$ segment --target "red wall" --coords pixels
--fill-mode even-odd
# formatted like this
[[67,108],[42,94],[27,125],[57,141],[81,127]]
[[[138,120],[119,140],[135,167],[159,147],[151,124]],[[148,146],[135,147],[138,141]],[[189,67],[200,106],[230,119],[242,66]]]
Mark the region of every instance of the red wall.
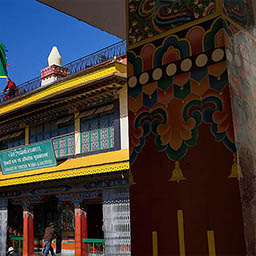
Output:
[[199,137],[196,146],[190,149],[184,159],[180,161],[180,165],[186,180],[178,182],[169,182],[174,166],[174,162],[169,161],[164,153],[159,153],[155,145],[153,135],[148,136],[143,151],[132,166],[133,177],[136,184],[131,186],[131,219],[132,241],[132,255],[152,255],[152,231],[158,231],[158,243],[159,255],[179,255],[179,250],[177,212],[179,209],[183,210],[184,222],[185,246],[186,254],[205,255],[209,254],[208,250],[207,231],[214,230],[215,235],[216,253],[220,255],[245,255],[245,251],[238,183],[237,179],[228,179],[233,162],[232,155],[222,143],[216,143],[214,138],[211,134],[208,126],[204,124],[199,127]]

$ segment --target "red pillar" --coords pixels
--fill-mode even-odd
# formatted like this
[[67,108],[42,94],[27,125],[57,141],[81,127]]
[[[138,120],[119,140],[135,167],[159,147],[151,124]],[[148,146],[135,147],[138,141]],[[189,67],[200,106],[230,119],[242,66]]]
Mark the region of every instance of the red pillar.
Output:
[[75,256],[84,256],[88,255],[87,250],[87,246],[83,243],[83,239],[86,238],[88,238],[87,231],[87,220],[86,213],[80,208],[76,207],[75,210]]
[[[87,216],[85,211],[82,211],[81,219],[82,227],[82,242],[84,238],[88,238],[87,229]],[[84,243],[82,243],[82,255],[88,255],[87,252],[88,252],[88,248],[86,244]]]
[[33,213],[29,211],[27,209],[23,211],[23,256],[33,256],[35,255],[34,250],[34,234],[33,217]]

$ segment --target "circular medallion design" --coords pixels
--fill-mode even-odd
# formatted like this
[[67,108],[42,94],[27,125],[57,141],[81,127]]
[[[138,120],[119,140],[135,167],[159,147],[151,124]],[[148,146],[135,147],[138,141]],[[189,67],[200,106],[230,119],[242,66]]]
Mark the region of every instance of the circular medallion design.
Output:
[[186,59],[182,61],[181,64],[181,70],[185,72],[189,71],[191,69],[192,65],[192,61],[190,59]]
[[207,64],[208,60],[208,58],[206,54],[201,54],[198,56],[197,57],[195,62],[198,67],[203,67]]
[[154,80],[159,80],[162,76],[163,72],[162,72],[161,68],[157,68],[153,71],[152,76]]
[[223,59],[225,54],[223,49],[215,49],[212,53],[212,59],[214,62],[218,62],[222,60]]
[[137,78],[135,76],[131,76],[133,77],[130,77],[128,83],[129,87],[135,87],[137,84]]
[[149,77],[148,73],[142,73],[139,78],[139,82],[142,84],[146,84],[148,82],[149,78]]
[[172,63],[170,64],[166,67],[166,73],[168,76],[172,76],[176,73],[177,69],[177,68],[175,64]]

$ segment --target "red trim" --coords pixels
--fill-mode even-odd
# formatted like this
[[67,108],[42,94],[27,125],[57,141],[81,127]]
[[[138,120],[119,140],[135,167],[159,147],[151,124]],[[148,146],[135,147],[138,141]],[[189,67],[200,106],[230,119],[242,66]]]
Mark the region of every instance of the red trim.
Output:
[[41,81],[52,76],[53,75],[57,76],[58,77],[65,77],[69,75],[70,73],[70,69],[62,67],[55,65],[51,65],[53,66],[46,67],[45,69],[41,70]]

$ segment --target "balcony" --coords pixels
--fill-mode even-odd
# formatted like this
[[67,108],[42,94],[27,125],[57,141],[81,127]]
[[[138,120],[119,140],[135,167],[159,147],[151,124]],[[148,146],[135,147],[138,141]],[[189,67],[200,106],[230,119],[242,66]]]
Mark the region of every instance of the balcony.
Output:
[[[81,58],[65,65],[63,66],[66,68],[70,69],[70,73],[68,77],[69,77],[79,72],[92,68],[92,67],[113,59],[115,58],[113,57],[118,57],[123,55],[126,54],[126,44],[125,40],[124,40],[117,43],[100,50],[94,53]],[[36,90],[41,87],[41,80],[40,82],[41,77],[40,76],[21,84],[17,86],[19,91],[19,95],[22,96]],[[6,93],[0,93],[0,104],[7,101],[4,100]],[[67,78],[66,76],[65,79]]]
[[75,155],[75,133],[72,133],[68,134],[52,138],[51,141],[52,139],[53,148],[55,153],[56,159],[65,158],[69,156]]

